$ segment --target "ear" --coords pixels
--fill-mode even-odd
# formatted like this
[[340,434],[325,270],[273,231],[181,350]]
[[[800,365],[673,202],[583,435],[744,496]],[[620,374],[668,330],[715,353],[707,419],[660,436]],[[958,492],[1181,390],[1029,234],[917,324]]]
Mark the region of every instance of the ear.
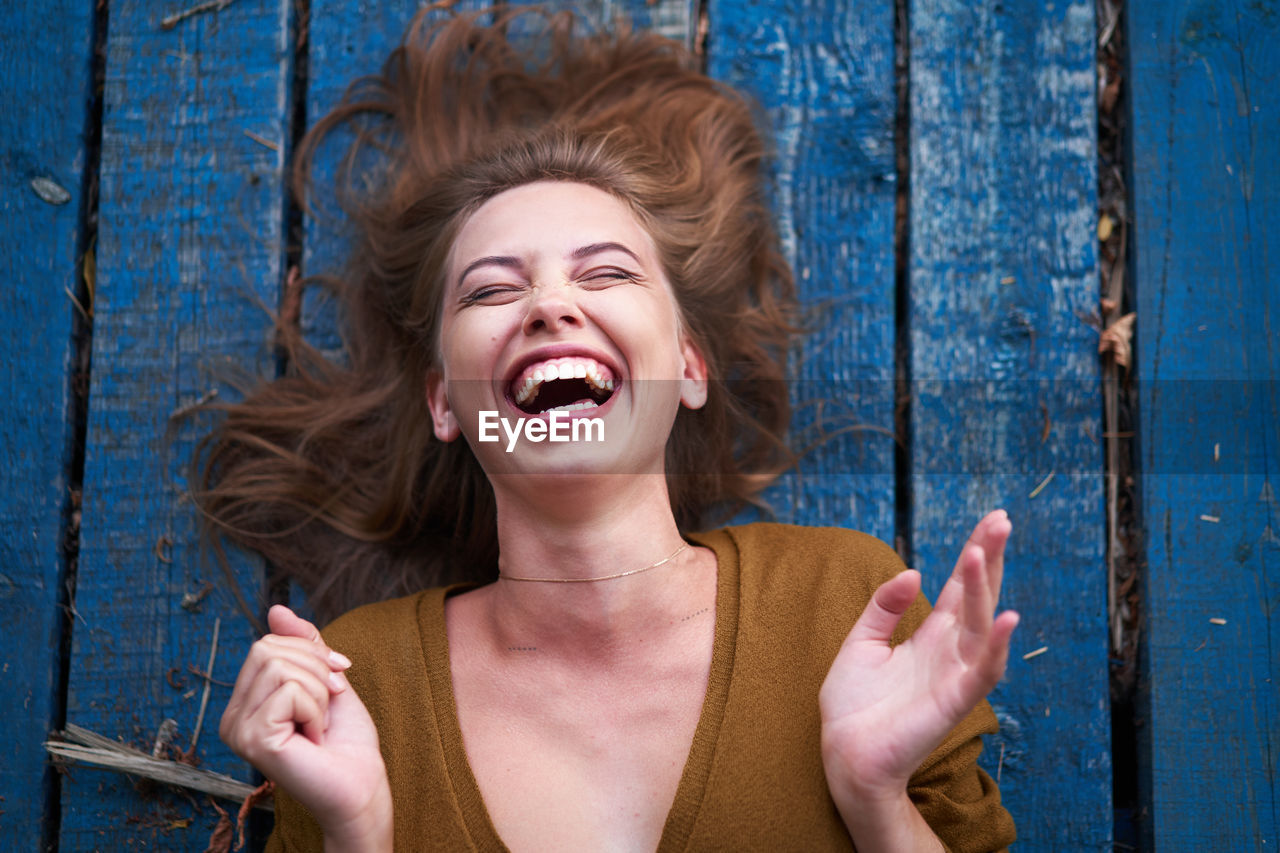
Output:
[[686,334],[682,334],[681,353],[684,364],[681,391],[681,403],[689,409],[699,409],[706,403],[708,394],[707,386],[708,373],[705,359],[696,343]]
[[427,402],[431,412],[435,436],[442,441],[451,442],[460,436],[460,428],[449,403],[447,392],[447,382],[439,370],[431,369],[427,375]]

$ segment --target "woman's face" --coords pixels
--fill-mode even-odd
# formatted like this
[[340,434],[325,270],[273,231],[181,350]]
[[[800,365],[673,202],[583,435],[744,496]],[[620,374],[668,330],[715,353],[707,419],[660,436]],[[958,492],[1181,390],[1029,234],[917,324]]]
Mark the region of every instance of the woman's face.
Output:
[[[463,434],[491,478],[507,474],[662,473],[665,445],[679,406],[701,407],[706,398],[706,368],[700,353],[682,329],[675,297],[660,265],[654,241],[624,203],[602,190],[579,183],[543,181],[508,190],[487,201],[462,227],[447,262],[440,336],[440,369],[428,378],[428,395],[437,437],[448,442]],[[537,420],[570,439],[534,441]]]

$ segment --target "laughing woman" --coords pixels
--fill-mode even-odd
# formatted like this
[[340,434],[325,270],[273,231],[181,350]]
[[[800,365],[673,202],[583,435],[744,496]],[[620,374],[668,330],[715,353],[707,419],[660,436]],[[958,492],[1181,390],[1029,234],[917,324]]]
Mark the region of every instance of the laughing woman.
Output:
[[334,126],[354,126],[386,156],[375,190],[343,195],[359,236],[340,297],[346,314],[346,360],[338,366],[289,335],[294,371],[236,403],[206,447],[201,503],[217,532],[257,551],[306,589],[321,621],[361,603],[321,631],[279,605],[244,663],[221,725],[222,738],[278,785],[273,850],[839,850],[995,850],[1013,840],[1013,824],[975,758],[996,721],[984,699],[1002,674],[1016,615],[994,615],[1010,521],[997,510],[976,525],[933,612],[890,548],[858,532],[762,524],[705,531],[710,519],[754,499],[788,461],[783,441],[788,415],[783,372],[793,328],[793,290],[761,194],[762,143],[743,99],[703,76],[674,44],[650,35],[576,36],[567,18],[538,16],[551,54],[537,65],[504,38],[511,12],[488,28],[463,17],[432,27],[420,19],[377,79],[365,82],[307,138],[300,164]]

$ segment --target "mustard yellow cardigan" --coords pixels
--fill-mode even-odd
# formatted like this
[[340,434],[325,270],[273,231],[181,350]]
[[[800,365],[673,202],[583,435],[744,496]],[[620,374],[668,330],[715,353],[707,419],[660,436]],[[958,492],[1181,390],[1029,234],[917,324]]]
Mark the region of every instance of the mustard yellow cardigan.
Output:
[[[841,529],[755,524],[689,536],[690,540],[713,549],[719,561],[716,624],[708,690],[695,736],[658,851],[852,850],[851,841],[828,792],[820,754],[819,688],[840,645],[878,585],[904,568],[892,549],[870,536]],[[466,758],[452,690],[443,608],[446,595],[466,587],[450,587],[359,608],[338,619],[323,632],[327,642],[355,662],[348,676],[376,723],[394,801],[394,831],[396,850],[506,851],[491,822]],[[995,717],[985,701],[958,726],[913,776],[908,793],[926,820],[952,852],[1004,849],[1014,838],[1014,825],[991,778],[974,763],[981,749],[980,734],[996,732]],[[321,851],[323,842],[316,821],[287,793],[276,790],[276,825],[267,851]],[[927,615],[929,606],[922,596],[904,618],[894,639],[901,643]]]

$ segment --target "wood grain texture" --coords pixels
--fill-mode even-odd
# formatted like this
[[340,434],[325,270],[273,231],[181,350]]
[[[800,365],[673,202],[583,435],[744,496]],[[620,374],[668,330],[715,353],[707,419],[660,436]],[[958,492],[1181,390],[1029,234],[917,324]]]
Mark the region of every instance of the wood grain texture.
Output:
[[[951,0],[916,0],[910,4],[910,236],[909,313],[912,385],[911,436],[911,537],[915,564],[925,573],[927,591],[933,597],[946,579],[971,527],[986,511],[1004,506],[1013,521],[1002,605],[1022,612],[1007,676],[991,696],[1003,733],[988,741],[983,763],[1000,781],[1004,801],[1018,824],[1020,850],[1109,850],[1112,824],[1102,473],[1097,335],[1082,319],[1096,311],[1094,13],[1090,0],[1008,4]],[[1043,647],[1046,652],[1024,661],[1021,655]]]
[[[763,123],[772,137],[771,191],[777,226],[807,311],[811,331],[801,352],[792,397],[798,408],[794,423],[798,447],[818,444],[803,460],[799,474],[787,477],[768,494],[780,520],[812,525],[836,525],[861,529],[892,543],[894,534],[893,389],[894,369],[894,93],[892,4],[854,4],[820,0],[740,3],[713,2],[709,6],[710,30],[706,44],[709,74],[749,93],[763,108]],[[821,420],[828,437],[823,442],[815,425]]]
[[1138,303],[1142,486],[1147,544],[1145,636],[1150,785],[1145,793],[1154,848],[1272,850],[1280,843],[1275,772],[1280,748],[1280,629],[1274,609],[1280,601],[1280,428],[1280,310],[1277,306],[1276,236],[1280,233],[1280,119],[1274,91],[1280,76],[1280,4],[1273,2],[1174,2],[1130,6],[1135,273]]
[[[63,574],[62,537],[73,442],[70,399],[74,308],[70,294],[77,291],[86,124],[89,117],[93,16],[90,4],[59,0],[38,8],[29,4],[6,4],[0,10],[0,176],[0,245],[4,282],[0,290],[0,350],[3,354],[3,406],[0,410],[0,604],[0,668],[8,687],[0,693],[0,715],[5,731],[0,743],[0,850],[40,849],[46,787],[53,781],[41,744],[54,725],[62,618],[57,606]],[[49,181],[50,187],[38,193],[32,182]]]
[[[83,531],[67,720],[149,749],[163,719],[178,721],[178,747],[189,746],[200,705],[202,683],[187,667],[207,667],[215,619],[222,621],[214,678],[232,681],[253,637],[250,623],[239,613],[219,568],[201,557],[195,538],[195,514],[184,494],[191,446],[210,422],[171,418],[215,389],[229,395],[218,374],[234,366],[273,372],[267,333],[281,274],[283,149],[288,137],[289,0],[263,1],[198,13],[166,29],[161,21],[179,5],[121,1],[111,4],[102,137],[100,223],[92,389],[86,453]],[[79,768],[64,782],[61,849],[203,849],[217,816],[203,801],[196,815],[185,799],[140,795],[128,781],[109,773]],[[231,690],[214,685],[198,746],[204,767],[248,781],[250,772],[217,738],[217,724]],[[261,586],[260,567],[247,559],[237,565],[238,580],[251,599]],[[198,604],[183,606],[184,596],[199,595],[207,583],[212,587]]]

